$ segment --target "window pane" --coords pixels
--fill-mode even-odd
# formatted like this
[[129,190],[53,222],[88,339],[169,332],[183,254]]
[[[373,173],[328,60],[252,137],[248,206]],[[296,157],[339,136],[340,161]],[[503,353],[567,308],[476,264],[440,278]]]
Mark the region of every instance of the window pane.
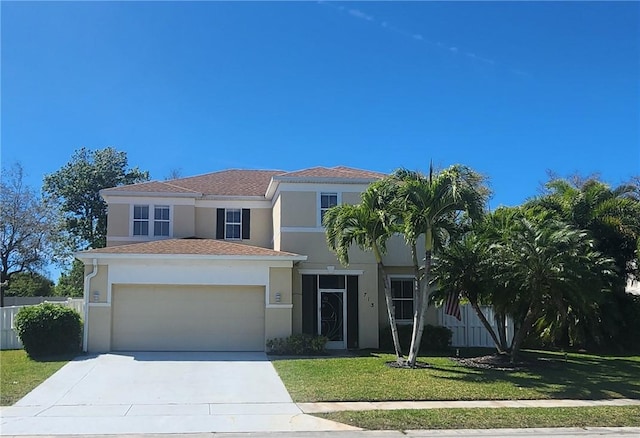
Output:
[[168,221],[169,219],[169,207],[167,206],[161,206],[159,207],[155,207],[154,216],[155,220],[163,220]]
[[242,210],[236,209],[227,209],[226,212],[226,222],[229,223],[240,223],[241,211]]
[[147,206],[134,206],[134,219],[148,219],[149,217],[149,207]]
[[337,205],[337,194],[333,193],[334,194],[321,194],[321,208],[326,209],[330,208]]
[[227,224],[226,227],[226,233],[225,238],[230,239],[239,239],[240,237],[240,225],[236,224]]
[[320,275],[319,278],[319,289],[345,289],[345,276],[341,275]]
[[169,236],[169,222],[159,222],[159,221],[154,223],[154,235],[157,236]]

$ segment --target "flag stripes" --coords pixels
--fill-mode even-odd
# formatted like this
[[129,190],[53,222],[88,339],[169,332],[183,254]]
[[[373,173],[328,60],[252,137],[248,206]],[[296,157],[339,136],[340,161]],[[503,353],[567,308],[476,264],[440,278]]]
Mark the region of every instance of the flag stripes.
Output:
[[448,293],[447,298],[445,304],[445,314],[450,315],[461,321],[461,313],[460,309],[459,296],[457,292],[453,292]]

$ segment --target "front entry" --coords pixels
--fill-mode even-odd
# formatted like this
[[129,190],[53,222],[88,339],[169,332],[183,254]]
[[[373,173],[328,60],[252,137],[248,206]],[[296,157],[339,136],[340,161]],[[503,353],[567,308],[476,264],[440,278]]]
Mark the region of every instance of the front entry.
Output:
[[329,338],[325,348],[332,349],[346,349],[346,326],[345,321],[346,309],[345,290],[320,290],[318,296],[319,301],[318,306],[318,333]]
[[358,348],[358,277],[354,275],[333,275],[302,275],[302,329],[303,333],[326,336],[329,340],[325,347],[329,349],[337,349]]

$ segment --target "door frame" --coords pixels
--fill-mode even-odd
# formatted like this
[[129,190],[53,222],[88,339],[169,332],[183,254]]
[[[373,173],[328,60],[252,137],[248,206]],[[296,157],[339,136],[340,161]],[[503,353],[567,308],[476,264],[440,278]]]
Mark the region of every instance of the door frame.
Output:
[[347,349],[347,297],[346,282],[345,284],[345,289],[318,289],[317,300],[317,330],[318,334],[322,335],[322,318],[321,314],[322,294],[325,293],[331,293],[335,294],[338,293],[342,295],[342,327],[343,325],[342,341],[329,341],[325,344],[327,349]]

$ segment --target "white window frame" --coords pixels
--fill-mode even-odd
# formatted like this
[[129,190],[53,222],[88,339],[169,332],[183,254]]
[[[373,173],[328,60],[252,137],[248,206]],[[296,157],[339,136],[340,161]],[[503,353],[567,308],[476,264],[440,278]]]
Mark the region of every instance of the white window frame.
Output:
[[[136,237],[141,236],[149,236],[149,217],[150,209],[148,204],[133,204],[131,211],[132,216],[131,225],[131,235]],[[137,222],[138,223],[142,224],[146,223],[147,227],[147,234],[136,234],[135,230]],[[135,212],[137,208],[143,209],[146,208],[146,219],[141,217],[142,218],[136,218]]]
[[[154,205],[153,208],[154,215],[153,218],[153,237],[169,237],[171,233],[171,209],[169,205]],[[156,224],[164,224],[167,223],[167,234],[156,234]],[[156,211],[159,209],[166,210],[168,214],[168,219],[156,219]]]
[[317,192],[317,204],[318,208],[317,212],[317,221],[318,227],[322,227],[322,217],[323,217],[322,213],[328,210],[330,208],[322,208],[322,197],[329,195],[336,195],[336,205],[341,205],[342,201],[342,193],[333,191],[323,191],[321,192]]
[[[173,205],[167,204],[137,203],[133,204],[130,204],[129,223],[130,230],[129,233],[130,238],[145,240],[149,240],[167,238],[171,238],[173,235]],[[156,207],[161,208],[169,208],[169,235],[155,235],[155,211]],[[148,207],[148,219],[146,219],[148,225],[147,230],[147,234],[134,234],[134,222],[143,221],[139,219],[134,219],[135,215],[135,207]],[[168,221],[162,220],[163,223]]]
[[[225,208],[224,235],[224,240],[242,240],[242,208]],[[227,227],[228,225],[237,226],[239,231],[238,237],[229,237],[227,232],[228,228]],[[227,217],[228,212],[239,212],[239,222],[229,222]]]
[[[415,312],[416,299],[415,294],[415,277],[410,275],[391,275],[389,281],[390,287],[393,281],[409,281],[409,280],[413,282],[411,292],[412,290],[412,297],[410,298],[398,297],[400,298],[393,297],[393,291],[392,294],[392,300],[394,307],[393,311],[395,317],[395,301],[413,301],[413,308]],[[413,314],[409,319],[396,319],[396,322],[402,324],[412,323],[413,319]]]

